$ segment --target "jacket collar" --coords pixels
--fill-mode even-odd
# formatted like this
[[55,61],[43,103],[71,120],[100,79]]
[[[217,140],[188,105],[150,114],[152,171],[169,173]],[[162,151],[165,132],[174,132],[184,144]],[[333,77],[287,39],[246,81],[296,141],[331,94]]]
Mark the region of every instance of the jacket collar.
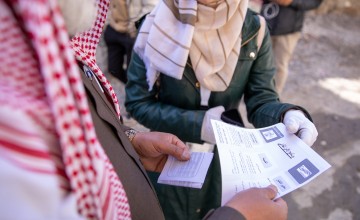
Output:
[[244,45],[257,34],[260,28],[260,21],[258,16],[256,16],[255,12],[251,11],[253,10],[248,9],[246,15],[246,16],[242,29],[242,46]]

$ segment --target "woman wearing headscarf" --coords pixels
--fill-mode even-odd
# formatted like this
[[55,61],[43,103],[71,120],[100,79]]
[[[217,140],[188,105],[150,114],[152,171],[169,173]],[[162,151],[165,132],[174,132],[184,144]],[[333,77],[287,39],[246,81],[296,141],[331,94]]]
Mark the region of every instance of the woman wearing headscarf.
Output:
[[[121,123],[118,102],[111,86],[96,64],[95,51],[105,20],[106,13],[109,2],[105,0],[99,0],[95,6],[88,0],[68,1],[59,7],[57,0],[15,0],[0,1],[0,77],[0,219],[165,219],[153,188],[144,170],[161,171],[168,153],[181,160],[189,160],[189,153],[185,145],[173,135],[156,132],[135,133]],[[210,219],[227,218],[242,219],[240,212],[247,216],[255,216],[259,207],[268,211],[264,213],[284,220],[287,211],[286,204],[281,200],[272,201],[276,194],[276,188],[269,187],[262,189],[254,189],[240,193],[224,207],[211,213]],[[75,15],[77,19],[68,18],[67,7],[74,11],[69,15]],[[72,37],[70,43],[67,29]],[[82,13],[85,8],[89,15]],[[63,13],[67,19],[65,25]]]
[[281,122],[285,124],[289,132],[295,133],[311,147],[317,136],[317,131],[307,111],[301,107],[287,103],[281,103],[275,90],[273,78],[275,70],[271,48],[271,40],[263,18],[248,10],[248,0],[163,0],[142,22],[134,48],[134,52],[128,70],[128,82],[126,86],[126,109],[135,120],[154,131],[164,131],[172,133],[191,146],[196,146],[197,149],[214,151],[215,155],[201,190],[160,184],[157,183],[158,174],[150,173],[165,214],[168,219],[200,219],[211,209],[219,207],[221,203],[221,182],[220,163],[211,126],[210,119],[220,120],[222,113],[238,108],[241,98],[244,97],[249,121],[257,128],[269,126]]

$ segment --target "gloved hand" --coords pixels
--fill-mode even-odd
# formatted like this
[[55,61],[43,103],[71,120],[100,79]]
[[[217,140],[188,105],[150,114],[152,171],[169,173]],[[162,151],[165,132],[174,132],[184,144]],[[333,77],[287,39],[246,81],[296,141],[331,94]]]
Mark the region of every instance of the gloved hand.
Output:
[[318,132],[315,126],[305,115],[301,110],[290,110],[285,113],[285,114],[283,122],[285,124],[286,128],[290,133],[294,133],[295,134],[301,139],[309,146],[312,146],[315,141],[316,141],[318,134]]
[[221,114],[225,111],[225,108],[222,106],[218,106],[216,107],[210,108],[210,109],[206,111],[205,116],[203,120],[201,131],[201,138],[202,140],[212,144],[215,144],[216,142],[214,134],[211,123],[211,119],[217,120],[221,121],[220,116],[221,118]]

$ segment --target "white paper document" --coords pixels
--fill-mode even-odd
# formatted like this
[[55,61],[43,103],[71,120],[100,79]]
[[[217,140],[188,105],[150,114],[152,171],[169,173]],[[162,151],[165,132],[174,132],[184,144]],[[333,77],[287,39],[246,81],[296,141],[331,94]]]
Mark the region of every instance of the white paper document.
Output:
[[331,167],[325,160],[295,135],[287,132],[284,124],[280,123],[267,127],[259,129],[247,129],[228,124],[220,121],[211,120],[215,136],[220,159],[222,184],[222,205],[228,201],[238,192],[253,187],[265,187],[272,184],[278,187],[278,194],[276,198],[280,197],[300,187],[309,182],[326,170]]
[[172,185],[189,187],[196,188],[201,188],[204,182],[210,164],[213,157],[213,153],[203,152],[192,152],[191,157],[189,161],[180,161],[170,155],[159,177],[158,182],[159,183]]

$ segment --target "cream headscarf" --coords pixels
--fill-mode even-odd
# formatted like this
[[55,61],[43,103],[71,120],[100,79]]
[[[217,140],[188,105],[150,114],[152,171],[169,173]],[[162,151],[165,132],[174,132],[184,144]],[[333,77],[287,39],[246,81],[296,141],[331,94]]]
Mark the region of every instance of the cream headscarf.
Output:
[[230,0],[222,1],[215,9],[198,3],[196,0],[164,0],[158,4],[156,8],[148,15],[141,28],[136,42],[134,48],[135,52],[143,59],[147,69],[147,78],[150,91],[151,90],[160,72],[161,73],[181,80],[189,55],[196,76],[203,90],[214,91],[223,91],[228,87],[233,75],[239,57],[241,42],[241,31],[248,5],[248,0]]

